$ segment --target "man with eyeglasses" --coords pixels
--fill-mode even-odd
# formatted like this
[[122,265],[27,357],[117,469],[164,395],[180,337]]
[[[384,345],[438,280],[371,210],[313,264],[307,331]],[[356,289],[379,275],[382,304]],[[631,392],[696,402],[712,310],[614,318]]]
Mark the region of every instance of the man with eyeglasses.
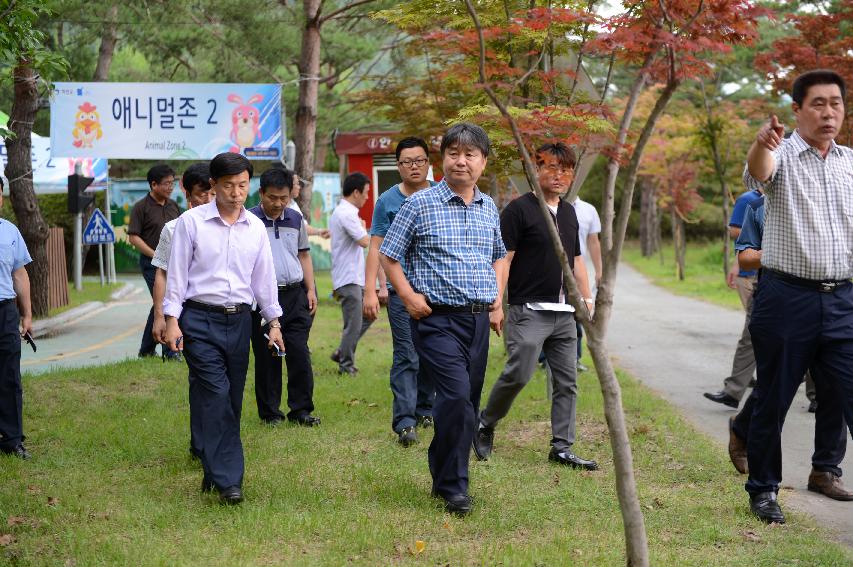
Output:
[[[596,461],[582,458],[573,452],[577,390],[576,349],[577,334],[573,306],[567,302],[561,266],[557,257],[536,194],[529,192],[508,204],[501,216],[501,233],[507,249],[507,263],[510,267],[503,274],[508,291],[506,331],[507,363],[492,390],[487,404],[479,417],[479,427],[474,437],[474,450],[479,460],[487,460],[492,452],[495,428],[500,420],[507,415],[516,397],[533,376],[540,352],[544,352],[553,386],[551,413],[552,434],[549,461],[581,470],[598,470]],[[572,149],[559,142],[542,145],[536,153],[538,180],[551,216],[550,220],[556,224],[561,240],[586,308],[591,310],[593,305],[587,273],[580,246],[578,218],[574,207],[560,198],[570,187],[577,158]]]
[[[156,272],[156,268],[152,263],[162,230],[167,223],[175,219],[181,214],[176,202],[170,198],[175,182],[175,171],[166,164],[157,164],[148,171],[147,178],[150,190],[147,195],[132,207],[128,231],[128,240],[140,253],[139,263],[142,274],[145,280],[152,298]],[[155,314],[152,306],[142,336],[139,357],[156,356],[156,344],[152,332]],[[172,357],[177,356],[163,345],[164,355]]]
[[[426,374],[419,366],[419,359],[412,340],[410,318],[405,306],[397,293],[389,283],[386,289],[380,289],[380,293],[388,291],[388,315],[393,341],[393,360],[390,372],[390,385],[393,397],[392,412],[392,428],[398,436],[398,442],[406,448],[418,442],[416,426],[430,427],[432,423],[432,409],[434,389]],[[380,310],[379,299],[374,283],[381,272],[379,264],[379,249],[396,215],[405,200],[416,192],[436,184],[426,179],[429,166],[428,147],[425,141],[416,137],[406,137],[397,144],[395,151],[402,183],[393,186],[381,194],[375,205],[371,228],[369,249],[366,262],[363,316],[372,321],[376,319]]]

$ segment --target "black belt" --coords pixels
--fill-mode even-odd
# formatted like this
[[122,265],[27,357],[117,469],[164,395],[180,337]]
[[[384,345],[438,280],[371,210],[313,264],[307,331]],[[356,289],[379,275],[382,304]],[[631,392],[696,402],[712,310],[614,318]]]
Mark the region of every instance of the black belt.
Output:
[[250,305],[246,304],[240,304],[232,306],[223,306],[207,304],[205,303],[192,300],[187,300],[183,303],[185,308],[191,308],[211,312],[226,314],[235,314],[250,310]]
[[17,301],[16,300],[16,298],[8,298],[6,299],[0,300],[0,305],[3,305]]
[[278,284],[278,291],[287,291],[293,289],[302,288],[303,284],[303,281],[300,281],[287,284]]
[[491,311],[491,304],[487,303],[474,303],[470,304],[457,306],[437,304],[428,304],[433,313],[468,313],[477,314]]
[[825,293],[831,293],[843,286],[848,285],[852,282],[848,279],[844,280],[814,280],[801,278],[782,272],[767,268],[763,268],[763,272],[770,274],[774,277],[797,286],[819,291]]

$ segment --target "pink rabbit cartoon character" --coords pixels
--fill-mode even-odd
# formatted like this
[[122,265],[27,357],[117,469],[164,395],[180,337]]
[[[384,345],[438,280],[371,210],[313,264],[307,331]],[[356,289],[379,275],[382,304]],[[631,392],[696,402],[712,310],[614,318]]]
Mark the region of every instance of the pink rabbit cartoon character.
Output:
[[263,101],[263,95],[257,94],[252,95],[244,104],[242,99],[239,95],[233,94],[229,94],[228,101],[238,105],[232,110],[232,128],[230,134],[230,138],[235,145],[230,150],[231,152],[242,153],[246,147],[252,147],[258,138],[260,138],[260,131],[259,124],[260,112],[253,104]]

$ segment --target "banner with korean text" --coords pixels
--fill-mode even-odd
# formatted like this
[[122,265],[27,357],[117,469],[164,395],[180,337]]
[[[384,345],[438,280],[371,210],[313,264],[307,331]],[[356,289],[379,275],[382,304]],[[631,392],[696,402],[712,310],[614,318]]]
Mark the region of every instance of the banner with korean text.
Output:
[[51,150],[53,156],[177,160],[209,159],[222,152],[239,152],[251,159],[279,160],[282,155],[282,131],[281,86],[273,84],[113,83],[56,82],[51,99]]

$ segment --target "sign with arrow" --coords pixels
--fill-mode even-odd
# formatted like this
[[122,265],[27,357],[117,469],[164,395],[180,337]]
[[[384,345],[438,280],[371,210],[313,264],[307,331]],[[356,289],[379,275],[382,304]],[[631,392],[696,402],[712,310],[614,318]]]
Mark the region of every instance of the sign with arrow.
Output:
[[109,224],[100,209],[95,209],[83,233],[83,243],[87,245],[95,245],[106,244],[115,242],[115,234],[113,229]]

